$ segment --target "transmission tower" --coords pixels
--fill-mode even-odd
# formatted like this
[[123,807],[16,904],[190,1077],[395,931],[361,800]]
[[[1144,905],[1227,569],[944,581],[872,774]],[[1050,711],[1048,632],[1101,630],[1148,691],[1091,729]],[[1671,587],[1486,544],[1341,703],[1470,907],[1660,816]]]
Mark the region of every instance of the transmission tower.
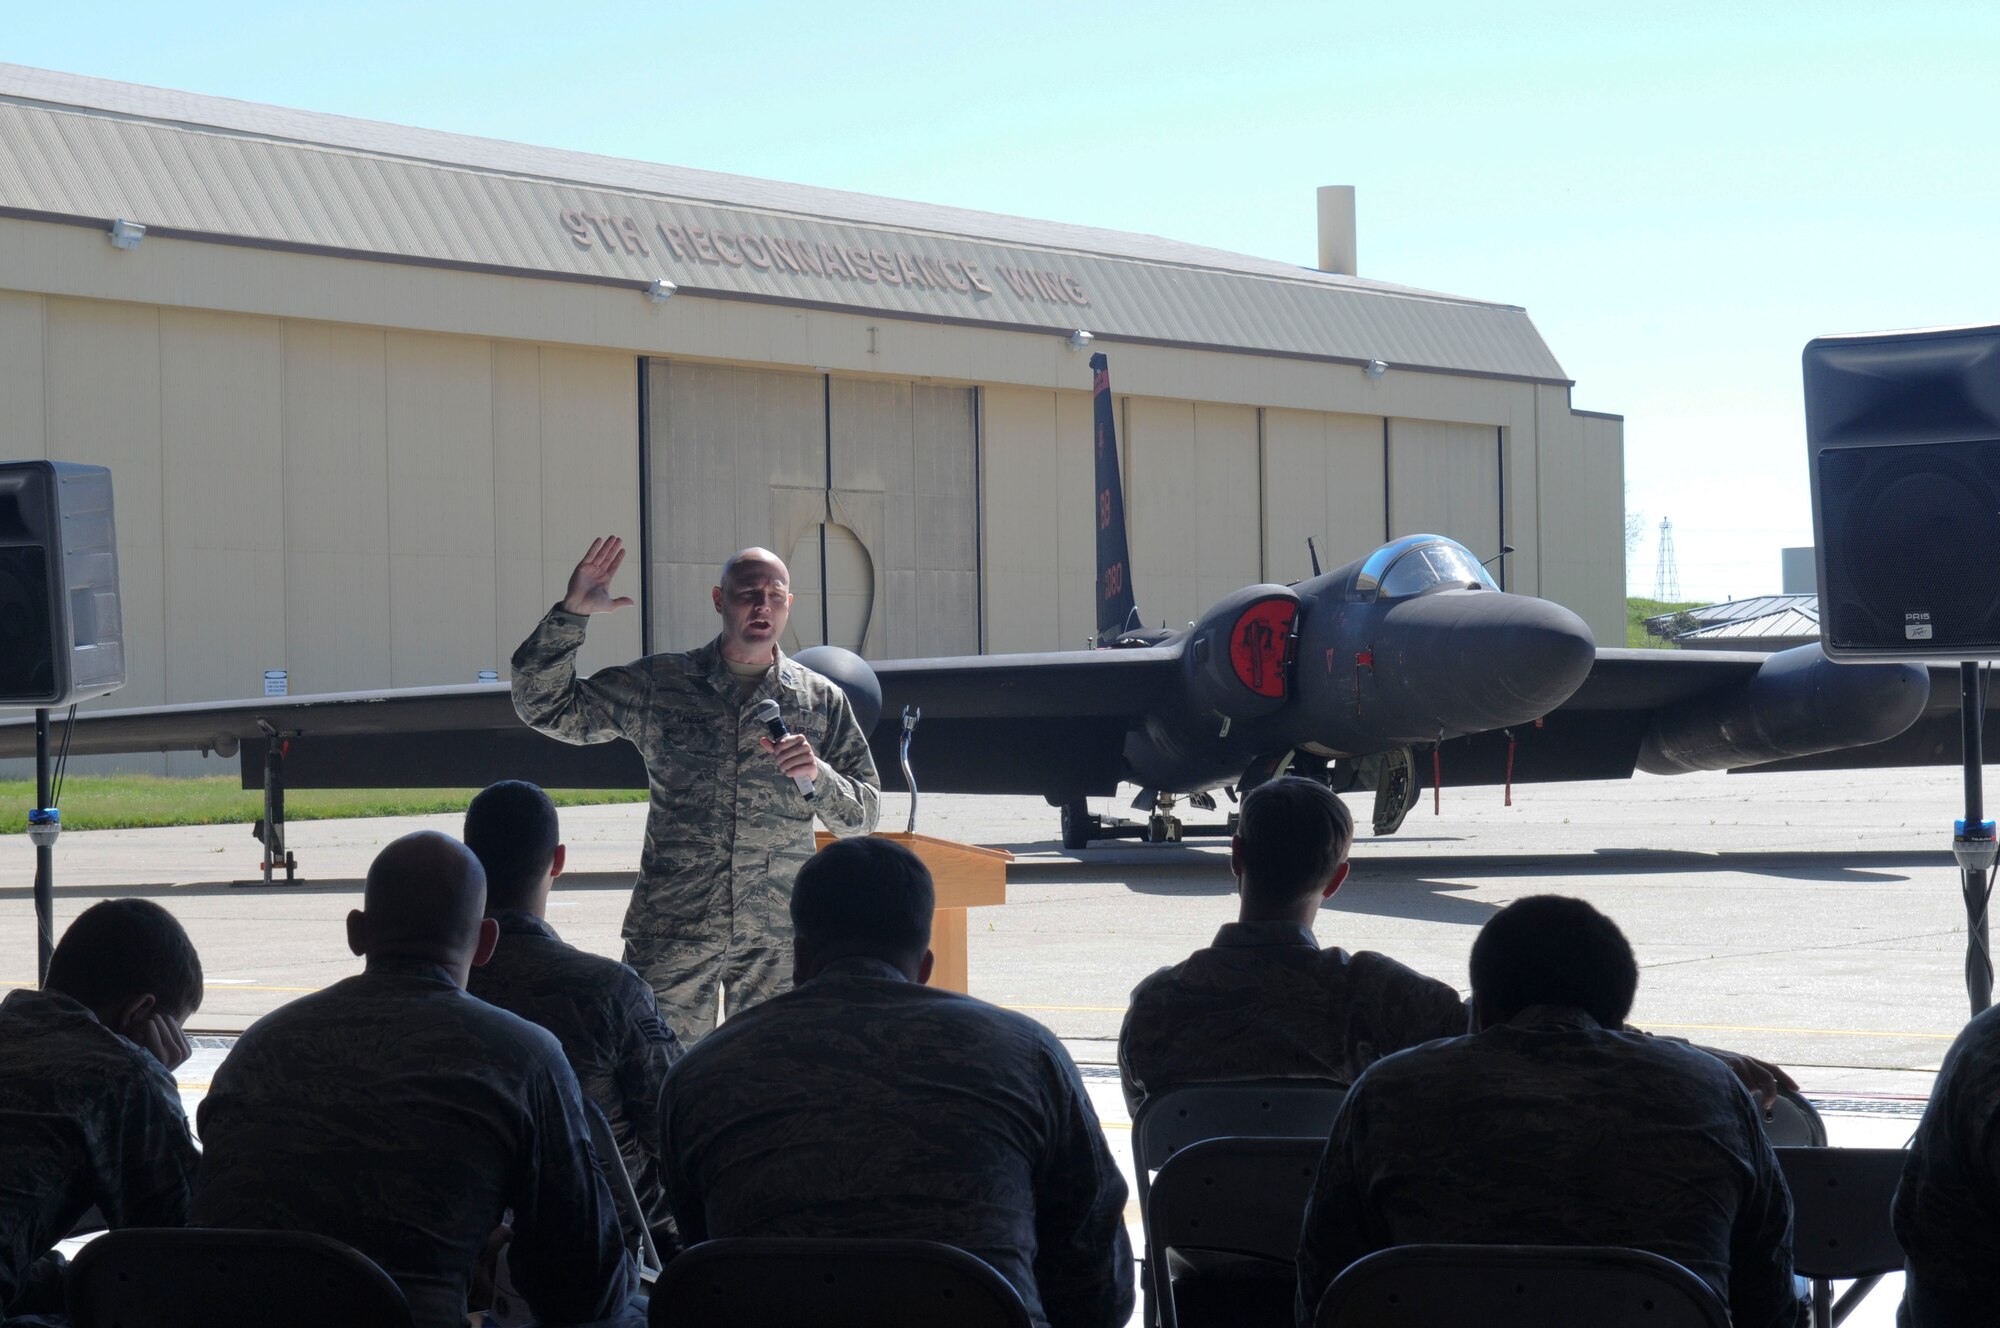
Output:
[[1664,517],[1660,523],[1654,599],[1664,602],[1676,602],[1680,600],[1681,594],[1671,520]]

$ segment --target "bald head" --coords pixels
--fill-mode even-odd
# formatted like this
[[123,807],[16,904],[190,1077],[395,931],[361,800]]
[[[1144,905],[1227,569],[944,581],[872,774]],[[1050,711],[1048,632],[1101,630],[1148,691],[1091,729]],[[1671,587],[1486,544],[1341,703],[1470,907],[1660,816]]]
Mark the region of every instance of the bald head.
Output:
[[739,664],[768,666],[775,661],[777,646],[785,631],[792,601],[788,569],[775,553],[759,546],[741,550],[725,562],[719,584],[712,592],[714,606],[722,618],[721,651],[726,658]]
[[789,588],[789,572],[785,563],[772,550],[753,546],[739,551],[724,562],[719,581],[720,587],[727,591],[735,581],[756,576],[766,577],[785,587]]
[[367,873],[363,908],[349,915],[349,945],[358,954],[423,958],[457,971],[462,985],[465,970],[484,960],[492,946],[485,933],[493,928],[483,920],[486,891],[485,874],[476,856],[459,841],[436,831],[421,831],[397,839],[379,853]]

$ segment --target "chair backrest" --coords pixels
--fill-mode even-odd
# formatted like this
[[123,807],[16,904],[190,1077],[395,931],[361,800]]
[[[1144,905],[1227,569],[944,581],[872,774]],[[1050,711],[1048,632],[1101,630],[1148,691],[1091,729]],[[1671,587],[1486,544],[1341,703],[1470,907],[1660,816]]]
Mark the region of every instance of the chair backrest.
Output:
[[1197,1142],[1175,1153],[1160,1169],[1149,1195],[1146,1217],[1149,1260],[1158,1268],[1166,1250],[1213,1250],[1289,1263],[1296,1257],[1304,1213],[1324,1147],[1322,1140],[1307,1138],[1217,1138]]
[[1603,1328],[1609,1325],[1643,1325],[1647,1328],[1728,1328],[1727,1311],[1706,1284],[1678,1263],[1648,1252],[1616,1247],[1409,1245],[1382,1250],[1358,1260],[1338,1276],[1322,1298],[1314,1321],[1319,1328],[1454,1328],[1472,1321],[1490,1328]]
[[1892,1229],[1891,1212],[1893,1198],[1909,1154],[1901,1149],[1859,1148],[1779,1147],[1775,1150],[1792,1196],[1794,1208],[1794,1268],[1801,1277],[1826,1279],[1853,1279],[1902,1271],[1905,1258]]
[[1828,1135],[1823,1121],[1816,1109],[1798,1092],[1781,1089],[1773,1107],[1765,1112],[1763,1118],[1766,1137],[1774,1147],[1826,1147],[1828,1142]]
[[1146,1099],[1133,1121],[1132,1144],[1137,1189],[1143,1212],[1147,1204],[1152,1175],[1178,1150],[1203,1140],[1227,1137],[1276,1138],[1315,1138],[1323,1143],[1348,1088],[1328,1081],[1291,1079],[1192,1084],[1168,1088]]
[[210,1328],[223,1323],[235,1328],[413,1328],[412,1314],[399,1286],[365,1255],[331,1238],[311,1233],[239,1230],[126,1228],[109,1232],[86,1245],[70,1266],[64,1290],[74,1328]]
[[935,1328],[1030,1328],[1029,1315],[1017,1291],[988,1264],[963,1250],[930,1241],[872,1239],[737,1238],[708,1241],[693,1246],[670,1262],[652,1289],[648,1324],[676,1328]]

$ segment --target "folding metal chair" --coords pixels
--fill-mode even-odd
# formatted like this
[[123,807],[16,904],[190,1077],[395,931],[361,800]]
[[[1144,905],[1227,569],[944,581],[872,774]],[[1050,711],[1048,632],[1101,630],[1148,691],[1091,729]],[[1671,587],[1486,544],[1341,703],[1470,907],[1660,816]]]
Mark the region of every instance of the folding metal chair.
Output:
[[1678,1263],[1652,1253],[1619,1247],[1435,1245],[1398,1246],[1368,1255],[1348,1267],[1330,1285],[1316,1310],[1316,1328],[1457,1328],[1473,1321],[1485,1328],[1589,1328],[1643,1324],[1647,1328],[1729,1328],[1726,1309],[1704,1282]]
[[909,1240],[739,1238],[708,1241],[692,1246],[668,1264],[652,1291],[647,1321],[656,1328],[983,1328],[1031,1328],[1027,1309],[1013,1286],[985,1262],[967,1252],[935,1242]]
[[1829,1140],[1824,1123],[1816,1109],[1798,1092],[1781,1089],[1773,1107],[1765,1111],[1763,1119],[1766,1137],[1774,1147],[1826,1147]]
[[365,1255],[331,1238],[311,1233],[242,1230],[127,1228],[106,1233],[86,1246],[71,1263],[64,1290],[74,1328],[210,1328],[227,1323],[232,1328],[413,1328],[412,1314],[398,1285]]
[[[1170,1087],[1148,1097],[1134,1117],[1131,1137],[1136,1191],[1143,1222],[1147,1220],[1152,1176],[1174,1152],[1199,1141],[1222,1137],[1281,1137],[1325,1139],[1348,1087],[1325,1080],[1275,1079],[1190,1084]],[[1159,1323],[1150,1261],[1142,1272],[1144,1302],[1142,1324]]]
[[1143,1213],[1147,1208],[1151,1177],[1177,1150],[1203,1140],[1226,1137],[1273,1138],[1315,1138],[1325,1143],[1331,1123],[1347,1093],[1346,1086],[1318,1080],[1282,1079],[1192,1084],[1169,1088],[1147,1098],[1135,1116],[1131,1135],[1137,1194]]
[[[1218,1138],[1195,1143],[1174,1153],[1160,1170],[1151,1189],[1146,1212],[1148,1267],[1154,1305],[1162,1328],[1178,1328],[1201,1317],[1236,1325],[1291,1325],[1296,1282],[1296,1258],[1303,1216],[1324,1147],[1323,1140],[1306,1138]],[[1219,1302],[1213,1313],[1187,1312],[1191,1288],[1205,1301]],[[1193,1252],[1197,1263],[1177,1284],[1172,1267]],[[1217,1267],[1216,1255],[1227,1256],[1231,1265]]]
[[[1891,1207],[1908,1155],[1902,1149],[1782,1147],[1775,1149],[1794,1203],[1794,1271],[1812,1281],[1812,1311],[1815,1328],[1830,1328],[1843,1322],[1886,1273],[1902,1271],[1905,1257],[1892,1228]],[[1832,1296],[1832,1281],[1853,1279],[1836,1302]]]

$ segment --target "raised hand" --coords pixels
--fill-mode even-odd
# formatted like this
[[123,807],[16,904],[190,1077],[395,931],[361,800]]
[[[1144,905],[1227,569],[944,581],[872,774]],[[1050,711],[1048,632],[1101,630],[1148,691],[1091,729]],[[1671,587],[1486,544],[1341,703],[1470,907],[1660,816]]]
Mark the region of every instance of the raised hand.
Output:
[[628,597],[613,598],[609,593],[611,581],[625,558],[622,540],[614,536],[594,539],[587,553],[572,572],[562,604],[565,611],[579,616],[609,612],[630,605],[635,601]]

